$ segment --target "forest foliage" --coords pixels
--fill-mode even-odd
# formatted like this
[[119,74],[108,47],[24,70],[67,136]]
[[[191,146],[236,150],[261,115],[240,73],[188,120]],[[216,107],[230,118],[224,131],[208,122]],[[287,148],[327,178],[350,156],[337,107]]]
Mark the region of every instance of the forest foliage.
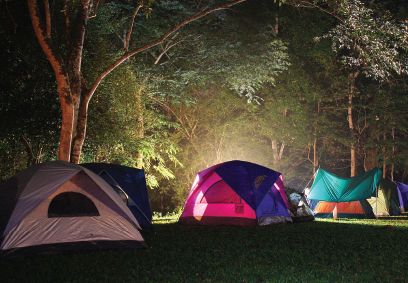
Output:
[[[344,177],[350,174],[350,147],[355,145],[357,173],[361,173],[374,167],[380,167],[386,176],[397,181],[407,181],[408,136],[407,102],[407,7],[390,1],[371,1],[365,5],[358,0],[344,1],[355,8],[339,10],[336,17],[319,9],[303,9],[287,3],[280,5],[262,1],[247,1],[227,10],[216,12],[190,23],[162,43],[127,60],[103,80],[90,102],[87,133],[80,162],[108,162],[143,168],[146,172],[153,211],[170,212],[180,208],[197,173],[217,163],[237,159],[264,165],[282,173],[286,186],[301,189],[308,185],[316,169],[320,167]],[[2,181],[31,164],[57,159],[61,113],[53,71],[40,47],[33,31],[26,6],[16,1],[2,1],[0,34],[3,53],[1,73],[3,80],[0,98],[1,127],[0,174]],[[95,78],[123,48],[124,37],[135,3],[128,1],[107,1],[98,3],[95,16],[88,20],[83,59],[87,78]],[[134,23],[132,40],[142,45],[197,11],[190,1],[158,1],[150,4],[148,13],[138,14]],[[353,112],[353,132],[347,119],[350,106]],[[350,74],[355,74],[352,96]]]

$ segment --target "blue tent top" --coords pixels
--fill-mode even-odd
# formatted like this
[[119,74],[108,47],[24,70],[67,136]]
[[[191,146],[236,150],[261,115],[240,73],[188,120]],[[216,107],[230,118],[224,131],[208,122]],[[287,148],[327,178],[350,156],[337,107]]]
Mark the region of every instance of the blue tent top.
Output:
[[121,165],[105,163],[86,163],[80,165],[92,171],[104,179],[113,189],[119,193],[122,191],[128,196],[128,200],[127,204],[130,210],[134,215],[142,229],[152,230],[152,213],[149,200],[144,170]]
[[374,195],[376,187],[381,178],[382,173],[380,169],[375,168],[357,176],[349,178],[342,178],[337,176],[322,169],[318,170],[315,175],[315,180],[308,196],[308,199],[323,201],[327,201],[336,203],[362,200],[371,198]]
[[214,170],[255,212],[265,196],[271,189],[281,175],[282,174],[266,167],[256,164],[244,161],[235,160],[227,162]]
[[291,216],[288,210],[290,208],[287,199],[281,173],[260,165],[245,161],[235,160],[218,164],[198,173],[194,183],[186,200],[183,212],[179,219],[179,223],[191,225],[267,225],[279,223],[292,222]]
[[398,182],[394,182],[397,186],[399,198],[400,204],[400,208],[404,209],[404,211],[407,211],[408,209],[408,185]]

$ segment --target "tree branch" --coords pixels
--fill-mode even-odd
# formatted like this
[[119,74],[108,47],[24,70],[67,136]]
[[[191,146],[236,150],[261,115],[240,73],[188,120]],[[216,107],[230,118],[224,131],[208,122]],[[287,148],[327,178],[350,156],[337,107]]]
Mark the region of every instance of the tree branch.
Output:
[[246,1],[247,0],[238,0],[221,6],[215,7],[199,13],[181,22],[154,41],[144,46],[138,48],[130,52],[127,52],[124,54],[110,66],[103,71],[96,79],[90,88],[89,95],[92,96],[96,89],[99,85],[103,78],[130,57],[134,55],[144,51],[161,43],[168,37],[179,29],[187,24],[205,16],[210,13],[220,10],[226,9],[232,6]]
[[[170,45],[168,45],[172,42],[170,40],[166,45],[164,49],[159,55],[156,60],[155,59],[154,65],[158,64],[158,63],[162,57],[162,56],[166,54],[166,52],[176,45],[180,43],[181,42],[182,42],[188,37],[190,36],[186,36],[186,37]],[[171,58],[168,55],[166,56],[169,58]]]
[[96,17],[97,9],[100,2],[100,0],[97,0],[95,3],[94,14],[93,15],[88,17],[88,19]]
[[32,165],[34,160],[35,160],[34,154],[30,145],[27,140],[24,137],[20,137],[20,140],[24,146],[26,150],[28,157],[27,163],[27,167],[28,167]]
[[46,27],[46,33],[47,37],[51,37],[51,28],[50,11],[49,4],[48,0],[44,0],[45,11]]
[[17,25],[11,13],[10,12],[9,7],[8,9],[7,1],[5,1],[5,5],[10,18],[14,26],[14,31],[16,34],[17,30]]
[[[336,13],[337,9],[336,11],[330,11],[326,9],[319,5],[318,5],[311,1],[307,0],[290,0],[286,2],[286,4],[297,7],[310,8],[316,8],[321,10],[324,12],[333,16],[339,20],[342,21],[344,21],[344,19],[338,15]],[[327,0],[326,3],[328,3]]]
[[134,12],[132,16],[131,22],[129,26],[129,29],[127,35],[126,41],[125,52],[128,52],[128,50],[130,39],[135,18],[138,12],[143,5],[139,4],[141,5],[138,5]]

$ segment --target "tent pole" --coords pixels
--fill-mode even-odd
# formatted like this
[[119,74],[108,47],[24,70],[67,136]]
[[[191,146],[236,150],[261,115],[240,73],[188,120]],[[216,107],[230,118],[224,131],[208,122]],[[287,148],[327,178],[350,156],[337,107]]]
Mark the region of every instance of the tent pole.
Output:
[[376,212],[375,216],[378,221],[378,198],[379,186],[377,183],[376,190]]
[[313,176],[309,181],[303,190],[302,193],[304,193],[305,189],[308,188],[309,185],[312,180],[314,179],[315,175],[315,173]]
[[333,219],[336,220],[338,219],[337,210],[337,204],[336,202],[333,212]]

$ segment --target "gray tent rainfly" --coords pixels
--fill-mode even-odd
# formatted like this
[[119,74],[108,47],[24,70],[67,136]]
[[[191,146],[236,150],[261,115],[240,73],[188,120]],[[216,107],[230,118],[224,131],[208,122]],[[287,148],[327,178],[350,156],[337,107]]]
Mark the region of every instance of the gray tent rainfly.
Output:
[[0,246],[0,252],[2,256],[17,254],[49,253],[90,249],[127,248],[147,247],[139,231],[140,227],[134,216],[120,197],[102,178],[87,169],[71,163],[60,161],[53,161],[34,165],[18,173],[0,186],[0,233],[1,237]]

